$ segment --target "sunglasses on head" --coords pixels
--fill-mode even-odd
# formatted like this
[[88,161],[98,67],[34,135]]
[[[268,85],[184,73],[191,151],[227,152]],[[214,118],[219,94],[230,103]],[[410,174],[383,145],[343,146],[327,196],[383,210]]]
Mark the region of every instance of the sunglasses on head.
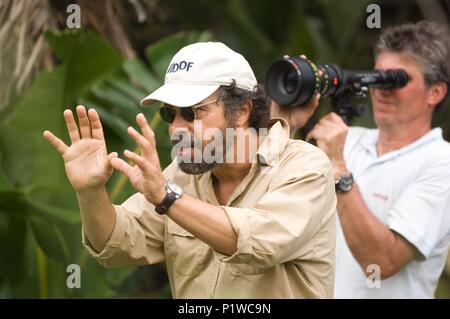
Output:
[[[179,107],[181,115],[187,122],[193,122],[196,118],[196,113],[195,109],[218,101],[218,99],[215,100],[196,105],[188,107]],[[159,112],[162,119],[166,122],[170,124],[175,120],[176,114],[176,107],[171,106],[167,105],[163,105],[163,106],[159,108]]]

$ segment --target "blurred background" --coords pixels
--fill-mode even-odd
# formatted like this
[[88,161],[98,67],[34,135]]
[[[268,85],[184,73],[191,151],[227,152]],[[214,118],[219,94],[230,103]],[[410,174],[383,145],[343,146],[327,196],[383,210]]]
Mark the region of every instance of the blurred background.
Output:
[[[437,21],[449,27],[450,1],[429,0],[379,1],[353,0],[282,1],[260,0],[119,0],[115,1],[61,0],[0,0],[0,298],[171,298],[164,265],[117,269],[104,269],[86,253],[81,244],[81,227],[75,196],[66,178],[61,158],[42,137],[43,130],[48,129],[68,141],[62,111],[80,104],[95,108],[102,118],[109,150],[122,151],[136,146],[125,132],[128,126],[135,125],[134,118],[137,113],[144,111],[156,133],[161,164],[164,168],[170,161],[170,147],[166,126],[152,108],[143,110],[138,105],[139,100],[162,84],[165,71],[173,54],[189,43],[211,40],[221,41],[245,56],[253,68],[259,81],[263,83],[268,66],[284,54],[304,54],[317,63],[335,63],[347,69],[371,69],[373,65],[372,46],[382,29],[390,25],[427,19]],[[114,203],[119,203],[134,192],[124,177],[115,173],[107,185]],[[78,264],[81,270],[81,288],[69,289],[66,284],[67,268],[71,264]],[[381,9],[381,29],[367,27],[367,5],[377,3]],[[450,262],[447,263],[436,294],[436,298],[450,298]],[[436,116],[434,125],[442,127],[446,140],[450,139],[450,107]],[[317,119],[330,111],[329,101],[323,99],[317,112],[302,132],[297,132],[300,139]],[[73,10],[67,12],[69,4],[78,4],[81,15],[81,28],[70,29],[74,21]],[[366,116],[354,120],[353,125],[374,126],[370,110]]]

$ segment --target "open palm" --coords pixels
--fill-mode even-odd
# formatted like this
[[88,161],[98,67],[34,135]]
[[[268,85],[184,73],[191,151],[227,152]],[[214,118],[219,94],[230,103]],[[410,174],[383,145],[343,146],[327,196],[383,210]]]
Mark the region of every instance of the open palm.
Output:
[[117,153],[114,152],[108,155],[101,124],[98,114],[93,108],[88,111],[82,106],[78,106],[76,110],[79,121],[79,129],[72,113],[69,109],[64,112],[64,116],[72,144],[68,146],[51,132],[45,131],[44,136],[55,148],[63,157],[67,176],[75,191],[80,191],[95,188],[104,185],[110,177],[113,171],[110,161],[113,157],[117,157]]

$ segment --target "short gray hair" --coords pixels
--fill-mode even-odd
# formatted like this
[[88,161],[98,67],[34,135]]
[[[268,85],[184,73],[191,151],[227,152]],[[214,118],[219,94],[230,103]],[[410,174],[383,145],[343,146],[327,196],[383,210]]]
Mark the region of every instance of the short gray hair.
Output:
[[447,93],[443,100],[437,104],[435,111],[438,111],[448,104],[450,95],[450,38],[447,30],[443,27],[433,22],[427,21],[419,21],[421,22],[401,25],[388,28],[383,31],[375,47],[375,58],[383,51],[389,51],[402,54],[406,54],[414,59],[421,66],[425,84],[428,87],[436,83],[443,82],[447,84]]

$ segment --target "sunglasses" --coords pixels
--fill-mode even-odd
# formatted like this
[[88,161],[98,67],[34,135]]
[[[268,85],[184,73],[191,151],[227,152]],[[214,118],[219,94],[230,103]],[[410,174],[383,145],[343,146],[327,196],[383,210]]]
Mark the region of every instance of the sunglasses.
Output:
[[[180,107],[180,112],[182,117],[188,122],[193,122],[196,118],[196,111],[195,109],[206,105],[214,103],[218,101],[218,99],[215,100],[196,105],[188,107]],[[172,124],[175,119],[176,115],[176,108],[172,106],[165,105],[159,108],[160,117],[166,122],[170,124]]]

